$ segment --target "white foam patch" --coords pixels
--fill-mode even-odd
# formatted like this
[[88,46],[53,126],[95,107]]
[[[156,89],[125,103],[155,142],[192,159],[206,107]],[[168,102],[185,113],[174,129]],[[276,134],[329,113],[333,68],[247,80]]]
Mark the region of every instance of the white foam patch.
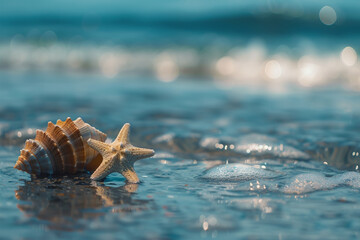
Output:
[[337,184],[333,181],[327,179],[323,174],[317,173],[307,173],[303,174],[300,174],[296,176],[291,180],[290,184],[287,185],[281,190],[285,193],[292,194],[300,194],[317,191],[318,190],[323,190],[330,189],[336,186]]
[[[231,164],[219,165],[208,170],[203,174],[202,178],[220,181],[245,181],[265,179],[269,179],[270,180],[265,180],[260,184],[258,180],[257,183],[260,187],[256,187],[254,183],[250,183],[250,190],[262,189],[261,190],[267,189],[271,191],[280,192],[287,194],[304,194],[319,191],[324,191],[333,189],[337,187],[341,187],[345,186],[360,189],[360,173],[356,172],[347,172],[328,177],[321,173],[305,173],[297,175],[289,179],[284,179],[279,182],[275,178],[285,174],[280,172],[276,172],[268,169],[264,169],[259,165],[250,165],[235,163]],[[240,184],[236,189],[243,191],[249,190],[249,187],[242,188]],[[284,186],[279,188],[279,184]],[[262,187],[266,185],[266,188]]]
[[246,181],[254,179],[273,178],[280,175],[269,170],[262,169],[257,167],[243,164],[233,163],[235,164],[229,164],[217,166],[210,169],[206,171],[202,178],[210,179],[214,180],[233,181]]
[[322,174],[318,173],[310,173],[300,174],[294,177],[289,184],[282,188],[281,191],[288,194],[303,194],[316,191],[329,190],[342,185],[350,186],[356,188],[360,188],[360,174],[356,172],[348,172],[341,174],[330,177],[327,177]]

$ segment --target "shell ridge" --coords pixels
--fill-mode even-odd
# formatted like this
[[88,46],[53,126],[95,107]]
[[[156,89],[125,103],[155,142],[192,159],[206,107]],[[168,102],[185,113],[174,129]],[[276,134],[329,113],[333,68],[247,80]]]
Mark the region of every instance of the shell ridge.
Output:
[[25,159],[21,156],[20,155],[18,159],[23,165],[24,169],[23,171],[30,173],[31,173],[31,168],[27,161],[25,161]]
[[69,173],[77,172],[76,171],[76,160],[75,151],[72,145],[68,136],[67,136],[65,131],[60,127],[56,125],[55,126],[56,130],[57,128],[58,133],[57,137],[58,145],[61,155],[62,153],[62,158],[63,162],[64,172]]
[[60,165],[61,160],[60,153],[55,143],[48,133],[41,130],[37,130],[37,133],[35,139],[36,140],[40,143],[46,152],[51,162],[52,170],[53,168],[53,173],[56,174],[60,172],[61,168],[61,163]]
[[53,172],[62,173],[64,172],[64,159],[63,159],[61,150],[57,136],[59,135],[59,131],[52,122],[50,122],[48,123],[48,127],[46,130],[45,135],[49,138],[48,140],[52,142],[53,146],[52,148],[49,148],[49,151],[51,151],[54,157],[54,159],[56,171]]
[[30,151],[26,149],[22,149],[20,154],[24,159],[28,161],[31,167],[31,173],[35,173],[36,175],[40,175],[41,172],[40,169],[39,163],[38,163],[36,158]]
[[59,126],[63,129],[65,133],[68,137],[73,147],[75,155],[75,171],[81,171],[84,169],[85,161],[85,151],[83,141],[81,134],[79,130],[75,124],[71,119],[72,118],[67,118],[65,122],[60,122],[62,121],[58,120]]
[[17,164],[18,162],[17,169],[18,169],[22,171],[25,171],[26,173],[24,165],[21,158],[19,156],[18,160]]
[[41,174],[53,174],[53,168],[52,170],[51,162],[45,150],[38,141],[31,139],[30,139],[26,141],[25,149],[27,149],[35,156],[40,167]]

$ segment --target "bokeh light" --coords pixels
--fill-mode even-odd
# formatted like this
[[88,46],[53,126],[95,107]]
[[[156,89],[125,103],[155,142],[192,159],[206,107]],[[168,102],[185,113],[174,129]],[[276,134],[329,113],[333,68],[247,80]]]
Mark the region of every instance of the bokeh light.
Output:
[[224,57],[223,57],[217,61],[216,66],[216,70],[222,75],[228,76],[233,74],[235,70],[235,63],[234,59],[228,56]]
[[271,79],[278,79],[282,74],[282,68],[279,62],[275,60],[271,60],[267,62],[265,66],[265,72],[267,76]]
[[355,50],[352,47],[348,46],[343,49],[340,55],[342,61],[344,65],[349,66],[354,66],[357,61],[357,54]]
[[103,74],[105,76],[109,78],[113,78],[118,74],[125,62],[125,59],[122,58],[112,53],[106,53],[102,55],[99,60],[99,64],[101,71]]
[[166,53],[161,53],[163,54],[160,54],[156,61],[155,66],[156,75],[159,80],[165,82],[169,82],[173,81],[178,77],[179,73],[179,69],[177,64],[174,59],[170,54]]
[[308,56],[304,56],[299,60],[298,65],[299,69],[298,80],[300,84],[301,85],[305,87],[310,87],[316,85],[320,80],[319,67],[312,58]]
[[337,15],[335,11],[332,7],[328,6],[325,6],[320,10],[319,15],[320,19],[323,24],[328,25],[332,25],[336,22],[337,18]]

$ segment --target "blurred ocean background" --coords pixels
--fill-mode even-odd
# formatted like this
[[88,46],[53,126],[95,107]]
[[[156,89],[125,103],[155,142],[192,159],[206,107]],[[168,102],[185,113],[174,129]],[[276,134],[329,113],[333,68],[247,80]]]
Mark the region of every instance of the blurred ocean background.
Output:
[[[270,1],[204,1],[156,1],[46,1],[27,1],[0,1],[0,171],[0,239],[130,239],[358,239],[360,235],[360,176],[359,172],[360,150],[360,64],[358,58],[360,47],[360,4],[357,0],[337,1]],[[35,136],[36,129],[44,129],[49,121],[80,117],[113,138],[125,122],[132,123],[131,141],[136,146],[152,148],[157,152],[153,158],[137,162],[135,168],[142,182],[138,185],[127,184],[120,174],[113,173],[103,182],[89,181],[89,172],[76,176],[36,178],[13,168],[25,140]]]
[[96,1],[35,1],[29,7],[27,2],[21,1],[4,2],[0,11],[0,68],[6,71],[24,72],[29,71],[93,74],[103,75],[108,78],[124,77],[129,75],[153,77],[161,81],[173,81],[180,78],[203,79],[219,81],[223,84],[255,85],[281,89],[294,86],[311,87],[338,85],[353,89],[359,90],[359,67],[357,59],[357,52],[359,48],[360,20],[359,13],[360,7],[357,1],[238,1],[227,0],[219,2],[213,1],[156,1],[146,4],[138,1],[128,2],[107,0],[100,4]]

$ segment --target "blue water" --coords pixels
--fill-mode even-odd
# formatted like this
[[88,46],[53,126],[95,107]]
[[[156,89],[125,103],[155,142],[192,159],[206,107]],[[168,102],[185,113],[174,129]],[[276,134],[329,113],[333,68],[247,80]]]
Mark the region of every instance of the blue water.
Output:
[[[348,239],[359,237],[359,204],[360,174],[356,171],[359,160],[359,94],[344,90],[305,90],[294,89],[285,93],[274,93],[269,90],[238,87],[220,88],[214,83],[198,81],[180,80],[166,84],[150,78],[146,79],[139,78],[110,80],[105,78],[90,76],[51,75],[42,73],[26,74],[2,73],[1,104],[0,110],[1,122],[1,167],[0,236],[5,239],[80,238],[134,238],[147,239],[202,238],[307,239],[311,238]],[[131,141],[137,146],[154,148],[157,154],[152,158],[136,162],[135,167],[142,182],[138,185],[125,184],[123,176],[113,173],[103,182],[91,182],[88,174],[75,177],[32,179],[25,173],[12,169],[25,138],[33,137],[34,129],[46,127],[49,120],[64,119],[68,116],[75,118],[79,116],[114,138],[124,122],[132,122]]]

